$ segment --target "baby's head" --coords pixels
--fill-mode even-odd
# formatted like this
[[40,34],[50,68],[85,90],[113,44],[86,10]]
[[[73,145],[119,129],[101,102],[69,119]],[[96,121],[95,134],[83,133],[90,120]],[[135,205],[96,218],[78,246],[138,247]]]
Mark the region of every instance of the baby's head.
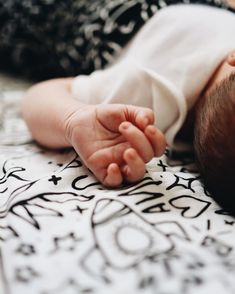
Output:
[[194,135],[194,143],[197,163],[203,179],[205,186],[217,202],[226,210],[235,216],[235,71],[231,71],[231,73],[214,86],[211,91],[200,99],[196,107],[196,115]]

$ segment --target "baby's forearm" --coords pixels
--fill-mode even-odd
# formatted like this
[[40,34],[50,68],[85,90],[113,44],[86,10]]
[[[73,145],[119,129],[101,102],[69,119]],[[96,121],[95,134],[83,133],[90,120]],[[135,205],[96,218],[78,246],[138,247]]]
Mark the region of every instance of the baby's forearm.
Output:
[[145,164],[155,156],[161,156],[165,148],[165,139],[162,133],[158,129],[154,127],[154,114],[151,109],[132,105],[120,104],[103,104],[91,105],[83,104],[73,98],[71,88],[71,79],[59,79],[38,84],[34,86],[28,91],[23,99],[22,108],[23,116],[34,138],[41,144],[48,147],[53,148],[73,147],[84,163],[102,183],[110,187],[117,187],[125,180],[132,182],[140,180],[145,175]]
[[65,79],[57,79],[44,82],[35,85],[28,90],[23,98],[22,107],[22,114],[34,138],[42,145],[52,148],[61,148],[71,146],[71,145],[67,137],[66,123],[71,115],[80,108],[82,109],[84,105],[80,103],[72,97],[71,90],[71,78]]

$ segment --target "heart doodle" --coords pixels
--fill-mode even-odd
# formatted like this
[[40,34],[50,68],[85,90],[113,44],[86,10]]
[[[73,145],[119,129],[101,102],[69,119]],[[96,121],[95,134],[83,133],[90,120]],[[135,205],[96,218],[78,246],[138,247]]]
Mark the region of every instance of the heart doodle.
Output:
[[182,210],[181,215],[186,218],[195,218],[199,216],[205,211],[207,210],[211,203],[207,201],[196,198],[192,196],[186,195],[182,195],[171,199],[169,202],[174,208]]

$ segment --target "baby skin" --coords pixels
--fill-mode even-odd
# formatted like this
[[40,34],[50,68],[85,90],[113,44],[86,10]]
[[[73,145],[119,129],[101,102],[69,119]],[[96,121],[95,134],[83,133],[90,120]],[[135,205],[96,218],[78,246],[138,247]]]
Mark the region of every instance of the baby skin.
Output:
[[164,135],[154,126],[155,120],[153,111],[147,108],[130,105],[116,104],[103,105],[105,104],[91,105],[83,104],[73,98],[70,90],[72,79],[57,79],[38,84],[34,86],[28,91],[23,99],[22,112],[26,122],[34,138],[41,144],[47,147],[54,148],[73,147],[80,157],[85,165],[89,168],[99,181],[108,187],[118,187],[125,181],[132,183],[141,180],[145,174],[145,164],[151,160],[154,156],[161,156],[164,152],[166,145]]

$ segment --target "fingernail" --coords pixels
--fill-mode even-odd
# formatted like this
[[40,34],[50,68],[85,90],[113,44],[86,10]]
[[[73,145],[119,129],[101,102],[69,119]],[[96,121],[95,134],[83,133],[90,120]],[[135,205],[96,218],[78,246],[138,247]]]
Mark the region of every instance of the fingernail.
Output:
[[146,126],[147,126],[149,122],[148,118],[147,117],[143,117],[142,121],[145,127]]
[[129,128],[131,124],[129,123],[131,122],[124,122],[121,124],[121,128],[126,130],[127,129]]
[[130,157],[128,158],[132,160],[135,159],[135,155],[130,149],[127,154],[127,156]]
[[154,135],[156,134],[156,130],[154,126],[148,126],[147,132],[148,130],[149,134]]

